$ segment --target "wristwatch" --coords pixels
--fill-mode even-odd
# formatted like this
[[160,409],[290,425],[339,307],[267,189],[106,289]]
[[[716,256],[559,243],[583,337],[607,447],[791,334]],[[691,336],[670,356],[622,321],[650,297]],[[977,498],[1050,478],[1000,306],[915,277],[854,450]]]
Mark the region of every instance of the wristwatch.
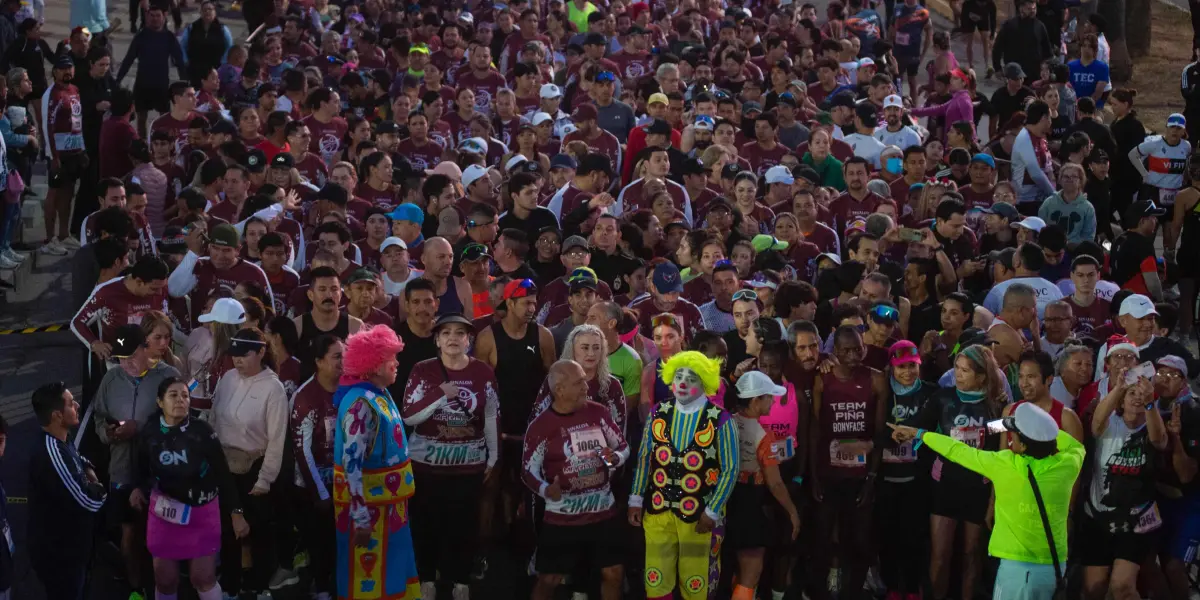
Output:
[[231,511],[232,516],[233,515],[240,515],[238,516],[244,515],[244,510],[241,508],[236,508]]

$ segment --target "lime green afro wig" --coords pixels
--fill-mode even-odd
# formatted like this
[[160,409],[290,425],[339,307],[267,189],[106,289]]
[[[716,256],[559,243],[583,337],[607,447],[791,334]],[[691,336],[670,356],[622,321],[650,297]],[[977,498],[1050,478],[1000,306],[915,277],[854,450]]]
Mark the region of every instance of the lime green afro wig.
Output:
[[717,360],[709,358],[701,352],[693,351],[684,351],[676,354],[664,363],[662,369],[662,379],[668,386],[672,385],[676,371],[681,368],[688,368],[698,375],[705,389],[705,393],[710,396],[718,392],[720,381],[720,369],[721,363]]

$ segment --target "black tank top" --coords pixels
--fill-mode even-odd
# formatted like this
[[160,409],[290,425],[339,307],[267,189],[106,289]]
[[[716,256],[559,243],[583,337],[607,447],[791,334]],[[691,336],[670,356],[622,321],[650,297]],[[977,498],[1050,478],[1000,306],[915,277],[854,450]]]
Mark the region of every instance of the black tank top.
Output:
[[496,346],[497,364],[495,370],[500,400],[501,425],[503,433],[521,436],[525,433],[533,403],[546,375],[540,352],[539,327],[534,323],[530,323],[523,338],[514,340],[505,331],[501,322],[491,324]]
[[461,301],[457,295],[455,277],[452,276],[447,279],[447,285],[446,290],[439,298],[439,306],[436,315],[439,316],[452,313],[457,313],[462,314],[464,311],[464,307]]

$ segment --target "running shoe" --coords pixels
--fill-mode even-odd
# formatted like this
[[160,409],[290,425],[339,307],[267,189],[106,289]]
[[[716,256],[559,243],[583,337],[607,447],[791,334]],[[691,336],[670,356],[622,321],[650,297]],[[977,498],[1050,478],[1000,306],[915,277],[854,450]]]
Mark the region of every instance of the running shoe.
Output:
[[436,582],[427,582],[429,581],[420,583],[421,595],[422,600],[436,600]]
[[14,262],[19,263],[23,262],[27,257],[27,255],[19,253],[9,248],[4,250],[0,255]]
[[77,249],[81,247],[80,241],[73,236],[68,236],[68,237],[60,241],[61,245],[69,249]]
[[276,590],[284,588],[299,583],[300,579],[298,575],[294,572],[280,567],[272,577],[268,585],[269,589]]
[[40,251],[45,254],[56,256],[64,256],[68,254],[68,251],[55,237],[41,246]]
[[465,584],[454,584],[452,592],[452,600],[469,600],[470,596],[469,587]]
[[20,265],[20,263],[12,260],[5,256],[0,253],[0,270],[12,270],[17,269]]

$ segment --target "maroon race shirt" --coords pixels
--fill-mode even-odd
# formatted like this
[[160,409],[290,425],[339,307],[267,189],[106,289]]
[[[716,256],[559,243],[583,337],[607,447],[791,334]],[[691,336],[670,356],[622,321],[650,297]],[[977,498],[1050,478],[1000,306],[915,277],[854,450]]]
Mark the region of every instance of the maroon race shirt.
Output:
[[452,148],[457,145],[455,141],[451,127],[445,120],[440,119],[429,126],[428,135],[431,140],[439,145],[443,148]]
[[560,481],[562,494],[559,500],[546,499],[545,523],[575,526],[605,521],[615,515],[615,500],[610,483],[610,468],[600,457],[597,450],[607,447],[620,455],[619,463],[623,464],[628,457],[628,445],[606,407],[595,402],[588,402],[571,414],[560,414],[550,407],[532,421],[525,435],[522,462],[522,481],[532,490],[545,498],[544,488],[556,480]]
[[318,154],[327,165],[332,165],[341,151],[343,140],[348,130],[348,125],[343,117],[334,117],[328,123],[324,123],[317,119],[315,115],[311,115],[302,121],[310,130],[311,137],[309,151]]
[[[538,111],[540,107],[540,95],[536,93],[531,96],[527,97],[516,96],[517,113],[521,115]],[[504,140],[507,145],[512,145],[508,140]]]
[[983,192],[977,192],[970,186],[966,186],[958,189],[963,198],[968,210],[977,208],[982,209],[990,208],[994,203],[994,186],[990,187]]
[[397,196],[397,190],[390,186],[385,190],[377,190],[373,188],[364,181],[362,181],[356,187],[354,191],[354,196],[390,211],[398,203]]
[[[556,278],[539,289],[537,295],[539,308],[538,323],[544,323],[553,307],[566,303],[569,297],[569,288],[565,276]],[[597,296],[605,300],[612,300],[612,291],[606,282],[600,281],[597,290]]]
[[[494,372],[487,363],[471,358],[463,370],[446,369],[439,357],[418,362],[413,368],[406,383],[401,411],[406,424],[415,427],[409,438],[409,454],[416,468],[458,473],[481,473],[497,459],[491,455],[485,437],[485,426],[490,420],[492,428],[498,428],[499,402]],[[447,398],[439,386],[448,380],[459,388],[456,398]]]
[[492,103],[498,90],[507,87],[507,82],[499,71],[492,69],[481,75],[471,68],[467,67],[457,75],[457,90],[470,89],[475,93],[475,109],[483,114],[490,115],[492,111]]
[[[617,203],[621,208],[622,214],[631,214],[639,210],[651,208],[652,198],[643,196],[643,190],[646,180],[639,178],[623,188],[617,197]],[[690,202],[685,188],[680,184],[670,180],[663,180],[666,185],[666,191],[671,196],[675,208],[686,213]]]
[[300,285],[300,278],[298,273],[285,264],[278,273],[273,275],[264,271],[270,285],[274,312],[278,315],[287,314],[288,300],[293,291]]
[[564,149],[571,141],[581,141],[588,145],[589,152],[603,155],[609,159],[614,173],[621,173],[622,157],[621,144],[616,136],[602,129],[597,129],[598,135],[590,138],[577,131],[566,135],[563,139],[561,145]]
[[209,217],[216,218],[228,223],[236,223],[240,221],[239,216],[241,209],[241,205],[228,200],[223,200],[214,204],[206,213]]
[[183,154],[184,147],[187,145],[188,133],[188,127],[193,119],[202,117],[202,114],[194,111],[187,114],[184,119],[176,119],[169,113],[162,114],[155,120],[151,126],[151,133],[162,131],[175,140],[175,150],[177,156],[187,156]]
[[689,340],[699,331],[703,328],[703,319],[697,305],[686,299],[680,298],[670,310],[661,310],[655,305],[651,295],[646,294],[630,303],[629,308],[639,312],[639,320],[640,330],[645,334],[653,335],[652,318],[663,312],[673,314],[682,326],[684,339]]
[[96,286],[87,300],[71,320],[70,328],[87,347],[97,340],[111,344],[115,342],[115,332],[120,326],[128,324],[140,324],[145,313],[152,310],[160,311],[168,314],[167,293],[165,287],[161,292],[144,297],[133,294],[125,284],[125,277],[118,277]]
[[646,75],[650,75],[655,73],[653,66],[654,61],[652,55],[648,53],[642,54],[633,54],[623,50],[609,57],[613,62],[617,64],[619,76],[623,81],[635,81]]
[[470,128],[470,122],[477,113],[473,113],[465,118],[457,112],[452,112],[445,115],[442,120],[448,124],[456,145],[461,143],[462,141],[471,137]]
[[776,142],[773,148],[768,150],[762,147],[758,142],[754,141],[740,147],[739,155],[749,161],[756,175],[761,176],[771,167],[782,164],[782,159],[790,153],[789,149],[782,144]]
[[409,160],[413,167],[422,170],[431,169],[441,162],[443,147],[428,137],[424,144],[418,144],[412,137],[400,140],[395,151]]
[[865,219],[876,210],[883,198],[873,192],[868,191],[861,201],[855,199],[847,192],[843,193],[832,201],[829,208],[834,219],[834,233],[843,234],[848,223],[856,219]]
[[1085,307],[1078,304],[1071,294],[1063,298],[1072,308],[1076,321],[1071,331],[1079,336],[1096,339],[1095,330],[1111,323],[1110,301],[1096,297],[1091,304]]
[[812,243],[818,247],[822,253],[829,253],[840,254],[840,248],[839,237],[833,229],[821,222],[816,222],[813,231],[806,233],[800,232],[806,242]]
[[53,84],[43,97],[47,136],[52,145],[53,150],[61,154],[84,152],[84,143],[82,129],[82,107],[78,89],[73,85],[65,85]]
[[334,464],[334,443],[337,414],[337,408],[333,402],[334,393],[324,389],[315,378],[311,377],[300,385],[292,398],[293,406],[290,419],[292,449],[295,461],[295,484],[299,487],[308,489],[317,500],[326,500],[330,498],[332,475]]
[[[601,405],[608,409],[610,417],[624,437],[628,408],[621,381],[611,374],[603,384],[598,377],[593,378],[588,381],[588,400]],[[531,411],[530,421],[531,423],[540,415],[550,409],[552,402],[552,393],[546,380],[539,391]]]
[[[185,293],[191,297],[191,310],[190,321],[193,327],[199,326],[198,318],[202,312],[208,298],[216,291],[223,290],[232,296],[234,290],[239,283],[246,281],[256,283],[270,294],[271,289],[265,274],[258,265],[239,259],[232,267],[222,270],[216,269],[208,257],[198,258],[190,251],[176,271],[184,267],[189,259],[193,261],[192,278],[194,285]],[[179,297],[186,294],[171,294]]]
[[320,155],[312,152],[306,152],[304,158],[296,162],[295,167],[299,173],[315,186],[319,188],[323,188],[328,178],[328,167]]

